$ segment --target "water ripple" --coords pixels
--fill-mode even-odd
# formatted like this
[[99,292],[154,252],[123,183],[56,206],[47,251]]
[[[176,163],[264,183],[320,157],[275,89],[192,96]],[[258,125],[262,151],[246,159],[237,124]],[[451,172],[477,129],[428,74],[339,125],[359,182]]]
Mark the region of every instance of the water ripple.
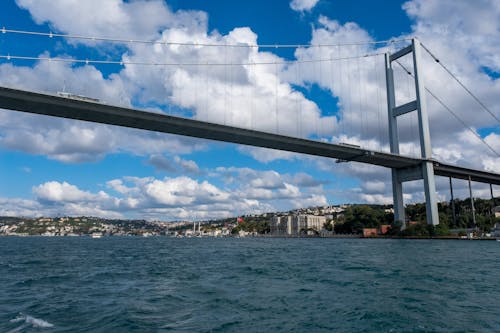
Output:
[[98,242],[85,238],[4,238],[0,239],[0,331],[7,332],[241,332],[500,332],[500,321],[497,311],[500,305],[500,292],[498,286],[500,245],[496,242],[431,241],[419,240],[299,239],[186,239],[117,237]]

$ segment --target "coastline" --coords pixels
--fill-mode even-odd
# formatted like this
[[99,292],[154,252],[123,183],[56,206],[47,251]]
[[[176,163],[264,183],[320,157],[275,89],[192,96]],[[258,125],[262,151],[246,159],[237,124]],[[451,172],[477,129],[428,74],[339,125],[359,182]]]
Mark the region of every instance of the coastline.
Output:
[[481,237],[469,238],[457,236],[436,236],[432,237],[418,236],[372,236],[366,237],[362,235],[344,235],[340,234],[336,235],[324,235],[320,236],[310,235],[301,236],[273,235],[258,235],[240,236],[236,235],[220,236],[209,236],[181,237],[169,235],[153,235],[149,236],[135,235],[104,235],[101,237],[94,237],[90,234],[85,234],[79,235],[75,234],[69,235],[53,235],[49,236],[45,235],[0,234],[0,238],[14,237],[25,238],[23,237],[50,238],[80,238],[103,239],[120,237],[133,238],[202,238],[266,238],[289,239],[363,239],[367,240],[372,239],[415,240],[441,240],[482,241],[500,241],[500,239],[492,237]]

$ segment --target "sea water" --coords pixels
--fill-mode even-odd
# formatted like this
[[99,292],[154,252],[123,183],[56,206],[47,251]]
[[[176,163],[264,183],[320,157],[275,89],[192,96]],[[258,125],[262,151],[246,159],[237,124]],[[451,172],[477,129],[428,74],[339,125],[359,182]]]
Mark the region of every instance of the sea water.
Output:
[[337,332],[500,332],[500,243],[492,241],[427,240],[255,238],[176,238],[105,237],[98,239],[86,237],[0,237],[0,332]]

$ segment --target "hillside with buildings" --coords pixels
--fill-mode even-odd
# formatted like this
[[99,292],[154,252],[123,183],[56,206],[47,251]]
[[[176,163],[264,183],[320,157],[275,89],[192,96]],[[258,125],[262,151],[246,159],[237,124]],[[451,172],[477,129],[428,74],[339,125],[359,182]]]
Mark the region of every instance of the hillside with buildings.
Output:
[[255,214],[216,220],[198,221],[179,221],[175,222],[136,220],[106,219],[94,217],[44,217],[36,218],[0,217],[0,236],[90,236],[98,238],[104,236],[145,236],[203,237],[254,236],[307,237],[359,236],[369,237],[380,236],[446,236],[451,235],[460,236],[467,235],[500,237],[500,206],[493,206],[493,201],[477,199],[473,212],[467,200],[456,200],[452,203],[446,201],[439,204],[440,222],[439,226],[428,226],[425,219],[425,204],[408,205],[406,209],[408,217],[405,230],[401,231],[401,222],[393,222],[393,208],[389,205],[342,205],[311,207],[282,212]]

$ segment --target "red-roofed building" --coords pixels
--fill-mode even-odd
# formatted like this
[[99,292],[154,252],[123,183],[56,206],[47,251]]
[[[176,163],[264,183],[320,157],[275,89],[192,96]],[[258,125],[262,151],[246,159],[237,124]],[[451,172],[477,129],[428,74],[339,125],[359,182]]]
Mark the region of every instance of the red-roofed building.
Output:
[[387,234],[387,233],[391,227],[390,225],[381,225],[380,228],[380,234],[384,235]]
[[378,231],[377,228],[363,228],[363,237],[370,237],[377,236]]

